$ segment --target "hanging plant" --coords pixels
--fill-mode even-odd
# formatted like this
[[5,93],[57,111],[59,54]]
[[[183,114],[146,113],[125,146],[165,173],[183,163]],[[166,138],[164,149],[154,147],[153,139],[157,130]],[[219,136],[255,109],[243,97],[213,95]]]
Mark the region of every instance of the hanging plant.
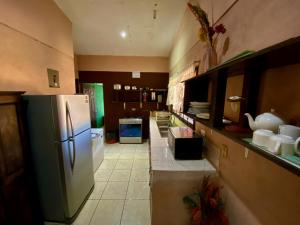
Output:
[[220,191],[221,189],[219,185],[215,182],[211,182],[209,176],[204,176],[200,189],[196,192],[183,198],[183,201],[187,206],[191,214],[191,225],[229,225],[229,221],[225,214],[224,209],[224,201],[222,200]]

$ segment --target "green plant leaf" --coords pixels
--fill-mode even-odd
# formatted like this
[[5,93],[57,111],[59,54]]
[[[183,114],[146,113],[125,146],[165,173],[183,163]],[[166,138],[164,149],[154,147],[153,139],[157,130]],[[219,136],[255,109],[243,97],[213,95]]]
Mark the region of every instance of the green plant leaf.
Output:
[[197,207],[197,203],[194,201],[195,200],[190,197],[190,196],[186,196],[183,198],[183,202],[191,208],[193,208]]

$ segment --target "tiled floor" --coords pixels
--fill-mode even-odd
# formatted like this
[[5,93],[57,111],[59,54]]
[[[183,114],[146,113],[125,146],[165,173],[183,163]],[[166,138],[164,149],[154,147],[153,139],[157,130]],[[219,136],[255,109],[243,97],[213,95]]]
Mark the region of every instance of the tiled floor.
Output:
[[73,225],[150,225],[150,214],[149,191],[149,168],[148,143],[142,144],[118,144],[106,145],[105,150],[105,158],[101,165],[95,174],[95,187],[93,192]]

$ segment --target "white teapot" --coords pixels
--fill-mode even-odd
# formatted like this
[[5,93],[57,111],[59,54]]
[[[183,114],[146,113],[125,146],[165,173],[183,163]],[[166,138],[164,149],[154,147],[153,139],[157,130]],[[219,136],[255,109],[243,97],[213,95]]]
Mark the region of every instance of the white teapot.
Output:
[[264,113],[257,116],[254,121],[252,117],[249,113],[245,113],[244,115],[247,116],[250,128],[254,131],[258,129],[263,129],[270,130],[276,133],[278,132],[278,128],[280,124],[281,125],[285,124],[283,120],[279,117],[271,113]]

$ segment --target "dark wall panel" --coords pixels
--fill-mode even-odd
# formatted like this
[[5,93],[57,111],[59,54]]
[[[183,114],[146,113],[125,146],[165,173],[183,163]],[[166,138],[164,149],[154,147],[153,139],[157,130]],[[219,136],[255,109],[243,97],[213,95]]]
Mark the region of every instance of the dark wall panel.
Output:
[[[141,109],[139,103],[126,103],[126,109],[124,110],[123,102],[113,102],[113,84],[121,84],[123,89],[124,85],[137,86],[138,89],[142,87],[142,88],[147,87],[155,89],[166,89],[168,85],[169,73],[141,73],[141,78],[132,78],[132,72],[116,72],[94,71],[79,71],[79,79],[80,83],[103,83],[104,89],[104,107],[105,109],[104,124],[106,128],[106,131],[118,131],[118,119],[125,117],[143,117],[143,137],[148,138],[149,133],[148,119],[150,114],[150,110],[157,110],[157,106],[154,102],[143,103],[143,107]],[[160,109],[166,109],[165,99],[160,105]],[[137,109],[134,111],[131,109]]]

